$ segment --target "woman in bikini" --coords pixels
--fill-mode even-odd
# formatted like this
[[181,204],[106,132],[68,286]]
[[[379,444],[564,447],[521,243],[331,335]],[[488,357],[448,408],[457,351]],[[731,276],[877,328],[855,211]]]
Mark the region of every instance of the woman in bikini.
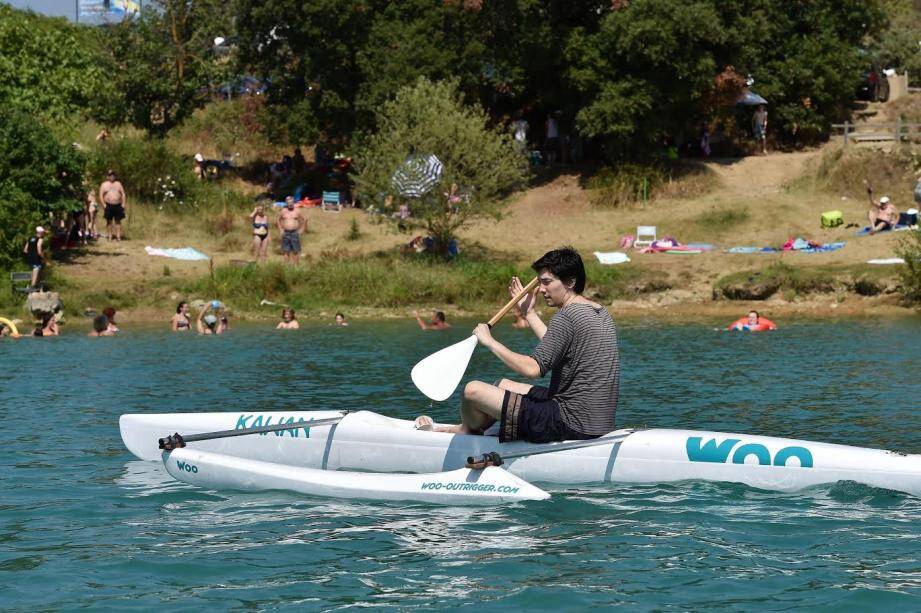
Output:
[[191,321],[189,318],[189,305],[186,301],[182,301],[177,305],[176,314],[172,317],[171,324],[171,328],[173,332],[184,331],[191,331]]
[[256,206],[254,210],[249,216],[252,222],[253,228],[253,237],[251,250],[254,258],[261,261],[266,261],[268,248],[270,240],[269,229],[269,221],[262,204]]
[[95,240],[99,237],[97,229],[96,220],[99,207],[95,195],[92,191],[87,191],[85,199],[85,209],[86,231],[88,237]]

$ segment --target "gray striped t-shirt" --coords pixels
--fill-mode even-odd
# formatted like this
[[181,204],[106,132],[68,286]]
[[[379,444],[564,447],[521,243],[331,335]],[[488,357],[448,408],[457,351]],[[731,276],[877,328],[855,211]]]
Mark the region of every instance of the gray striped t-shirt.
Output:
[[588,435],[600,435],[614,430],[619,388],[619,352],[615,323],[606,308],[584,303],[572,303],[560,309],[551,319],[546,333],[531,356],[539,364],[541,377],[551,370],[550,395],[559,405],[562,419],[572,430]]

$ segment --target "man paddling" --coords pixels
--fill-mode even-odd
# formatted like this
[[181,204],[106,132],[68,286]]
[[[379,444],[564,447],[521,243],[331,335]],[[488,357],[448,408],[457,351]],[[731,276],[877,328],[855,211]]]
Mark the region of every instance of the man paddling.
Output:
[[[480,434],[496,422],[500,422],[499,441],[524,440],[538,444],[551,441],[595,438],[613,430],[619,389],[619,352],[615,324],[607,309],[583,296],[586,275],[581,257],[573,248],[565,247],[547,253],[531,265],[539,277],[538,289],[520,299],[518,307],[540,342],[531,355],[523,355],[510,350],[492,336],[488,324],[479,324],[473,332],[480,344],[489,349],[507,366],[520,375],[531,378],[539,378],[552,371],[549,388],[503,379],[496,385],[474,380],[464,388],[461,407],[461,424],[454,426],[434,426],[435,431]],[[533,308],[537,293],[543,297],[547,305],[559,309],[546,326]],[[417,427],[427,429],[434,425],[426,415],[416,419]],[[516,276],[508,287],[513,297],[523,288]]]

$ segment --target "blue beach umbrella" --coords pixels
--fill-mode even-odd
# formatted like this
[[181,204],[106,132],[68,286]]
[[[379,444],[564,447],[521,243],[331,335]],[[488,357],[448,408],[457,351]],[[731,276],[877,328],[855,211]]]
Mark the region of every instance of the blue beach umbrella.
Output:
[[761,96],[751,91],[746,91],[736,102],[737,105],[751,106],[764,105],[768,104],[768,101]]
[[411,154],[406,160],[394,173],[392,177],[392,186],[401,197],[419,198],[429,192],[437,185],[443,174],[443,164],[434,154],[422,155]]

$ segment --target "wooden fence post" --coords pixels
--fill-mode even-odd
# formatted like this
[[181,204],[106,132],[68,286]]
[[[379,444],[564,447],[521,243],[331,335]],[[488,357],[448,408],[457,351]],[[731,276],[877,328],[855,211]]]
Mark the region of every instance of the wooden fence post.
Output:
[[845,120],[844,125],[844,145],[847,146],[849,138],[849,125],[850,125],[848,120]]
[[895,137],[896,142],[900,143],[901,141],[902,121],[901,116],[897,118],[896,124]]

